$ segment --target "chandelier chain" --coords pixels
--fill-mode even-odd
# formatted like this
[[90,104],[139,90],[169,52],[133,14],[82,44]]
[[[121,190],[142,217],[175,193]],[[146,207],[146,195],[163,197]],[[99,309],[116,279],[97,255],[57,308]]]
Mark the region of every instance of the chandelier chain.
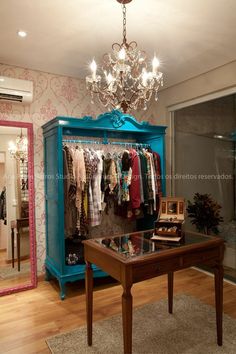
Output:
[[126,7],[123,3],[123,10],[122,8],[123,14],[123,42],[125,45],[127,41],[126,36]]
[[92,104],[95,96],[106,107],[116,109],[120,109],[125,113],[132,110],[147,109],[147,104],[151,99],[152,95],[157,101],[158,97],[157,94],[161,86],[163,86],[163,74],[159,70],[159,60],[154,56],[152,63],[152,67],[150,71],[148,70],[147,56],[145,52],[138,49],[136,41],[127,42],[127,35],[126,26],[127,22],[126,13],[126,4],[133,0],[116,0],[122,5],[123,25],[123,38],[122,43],[112,43],[112,53],[105,53],[103,57],[102,75],[97,73],[97,65],[94,59],[90,64],[91,74],[86,77],[86,86],[91,94]]

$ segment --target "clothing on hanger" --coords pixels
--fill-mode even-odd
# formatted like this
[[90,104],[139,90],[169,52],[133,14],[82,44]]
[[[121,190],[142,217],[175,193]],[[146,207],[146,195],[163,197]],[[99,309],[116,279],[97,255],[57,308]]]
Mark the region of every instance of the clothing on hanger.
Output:
[[116,212],[124,217],[133,218],[141,217],[143,214],[142,210],[151,215],[158,211],[158,200],[161,192],[160,165],[160,159],[158,154],[146,149],[141,149],[140,144],[128,149],[121,146],[117,149],[112,146],[106,145],[103,150],[97,146],[76,146],[65,144],[63,150],[65,207],[65,222],[66,236],[74,230],[72,225],[76,225],[77,233],[88,237],[88,226],[94,227],[101,224],[102,213],[109,210],[111,203],[114,203]]
[[3,220],[5,225],[7,225],[7,220],[6,203],[6,187],[3,187],[2,191],[0,195],[0,219]]

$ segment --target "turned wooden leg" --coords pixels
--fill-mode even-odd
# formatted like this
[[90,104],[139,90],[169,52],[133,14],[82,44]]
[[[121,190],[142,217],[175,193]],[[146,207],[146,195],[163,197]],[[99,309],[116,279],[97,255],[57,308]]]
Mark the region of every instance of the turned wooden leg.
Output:
[[125,287],[124,285],[123,289],[122,300],[122,311],[123,331],[124,351],[125,354],[131,354],[132,352],[132,302],[131,287]]
[[17,231],[17,257],[18,271],[20,271],[20,234],[18,229]]
[[86,290],[86,302],[87,322],[87,342],[90,347],[92,344],[92,331],[93,311],[93,274],[92,267],[91,263],[86,261],[86,276],[85,280]]
[[168,275],[168,309],[170,314],[172,314],[173,310],[173,280],[174,274],[173,272],[169,272]]
[[215,280],[215,299],[216,315],[217,335],[217,344],[222,347],[222,325],[223,305],[223,273],[224,273],[222,264],[220,265],[214,268]]
[[12,256],[12,266],[14,269],[14,228],[11,228],[11,242]]

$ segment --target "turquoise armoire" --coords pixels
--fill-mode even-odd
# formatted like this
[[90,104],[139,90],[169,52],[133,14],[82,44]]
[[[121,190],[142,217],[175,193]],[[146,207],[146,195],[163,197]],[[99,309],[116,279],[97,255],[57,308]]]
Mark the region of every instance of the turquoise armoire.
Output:
[[[102,114],[95,119],[89,116],[81,118],[57,117],[47,123],[43,126],[44,144],[45,182],[46,233],[46,258],[45,262],[46,272],[46,278],[56,277],[60,285],[60,295],[61,299],[65,299],[65,283],[85,278],[85,264],[69,266],[65,263],[64,211],[64,204],[63,167],[63,136],[79,137],[81,137],[93,140],[97,138],[105,144],[109,144],[109,139],[118,139],[123,142],[128,139],[140,143],[149,144],[152,150],[158,152],[161,158],[162,176],[165,176],[165,126],[159,126],[151,125],[147,122],[138,122],[131,116],[115,110],[114,111]],[[94,265],[94,277],[101,277],[107,275]],[[153,220],[144,220],[142,228],[153,228]],[[165,195],[165,180],[163,177],[162,182],[162,191]]]

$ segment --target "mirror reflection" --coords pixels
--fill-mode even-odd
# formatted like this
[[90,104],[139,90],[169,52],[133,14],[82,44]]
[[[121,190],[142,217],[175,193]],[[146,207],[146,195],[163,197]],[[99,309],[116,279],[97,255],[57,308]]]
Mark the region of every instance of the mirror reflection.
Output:
[[170,214],[177,214],[177,204],[179,203],[175,202],[168,202],[168,209],[167,213]]
[[17,286],[21,284],[25,284],[30,283],[30,252],[29,217],[29,202],[28,179],[28,147],[27,128],[10,127],[0,126],[0,290]]

